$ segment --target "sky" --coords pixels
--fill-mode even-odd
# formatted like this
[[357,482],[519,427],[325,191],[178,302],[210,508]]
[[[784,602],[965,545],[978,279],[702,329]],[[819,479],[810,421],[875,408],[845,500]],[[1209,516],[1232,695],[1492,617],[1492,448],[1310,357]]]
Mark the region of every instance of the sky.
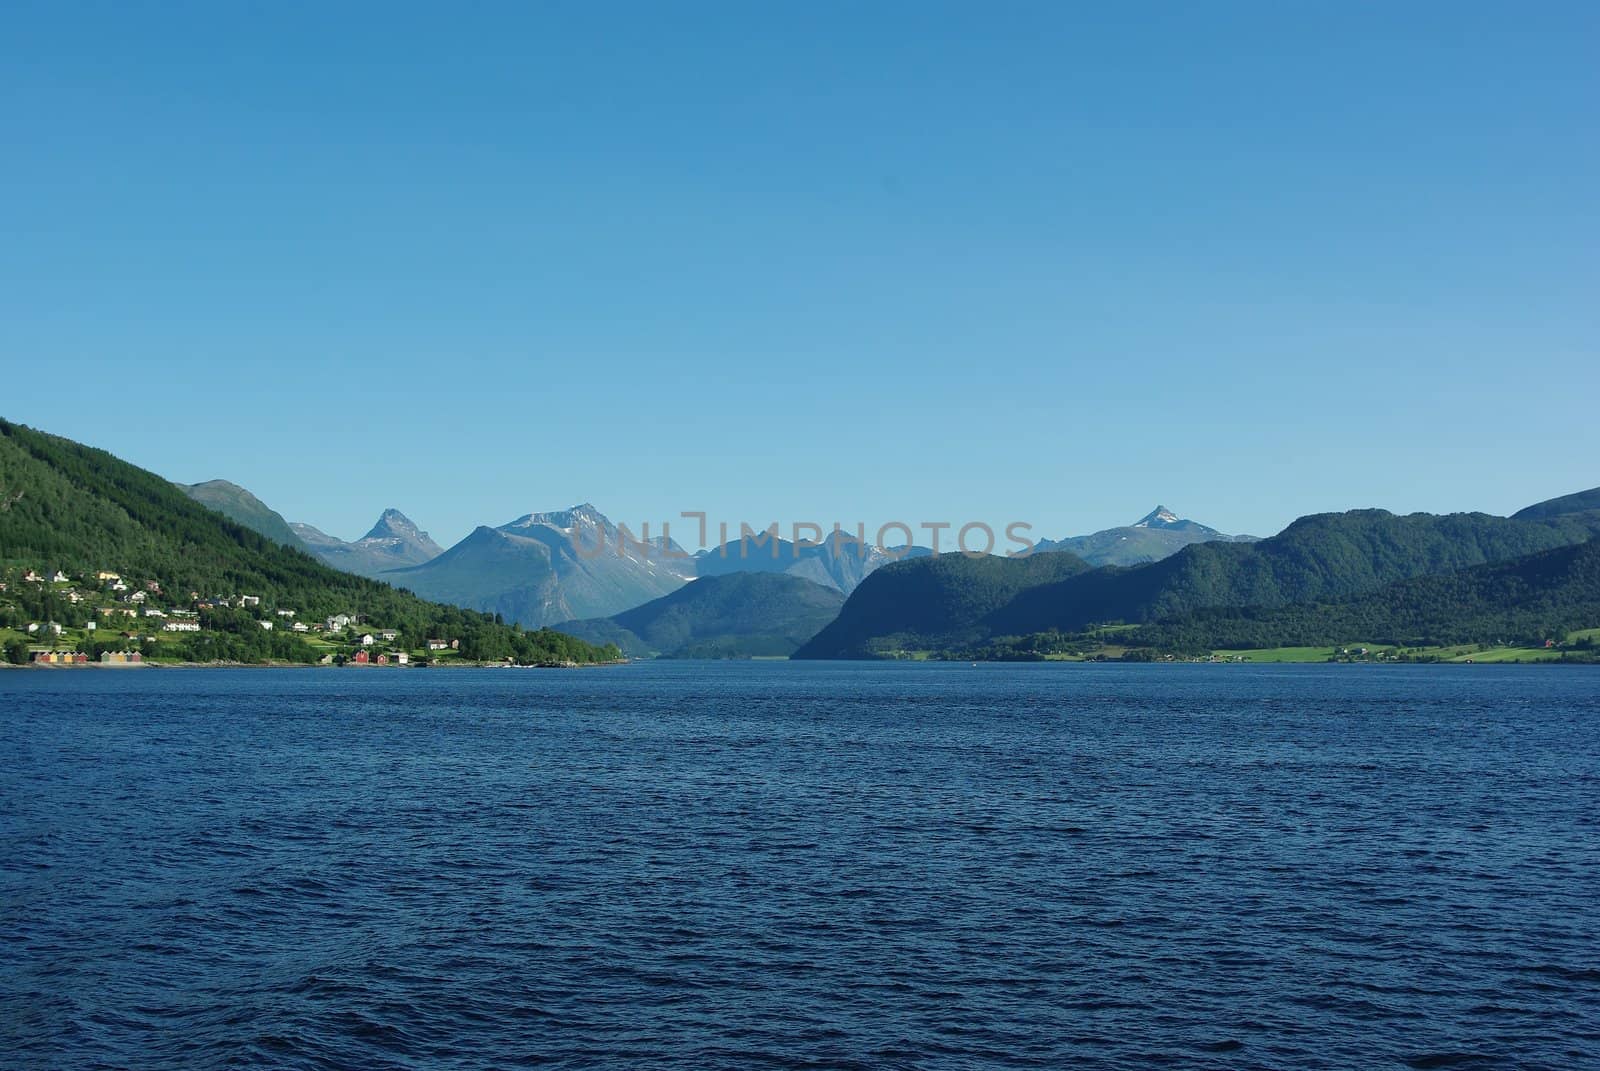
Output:
[[1226,531],[1270,535],[1301,514],[1356,508],[1499,512],[1600,483],[1594,433],[1600,373],[1600,6],[1590,3],[774,3],[207,3],[8,3],[0,38],[0,416],[93,444],[178,481],[234,480],[289,518],[353,539],[396,506],[447,545],[478,526],[586,501],[634,526],[697,511],[737,524],[1026,523],[1052,539],[1132,522],[1158,503]]

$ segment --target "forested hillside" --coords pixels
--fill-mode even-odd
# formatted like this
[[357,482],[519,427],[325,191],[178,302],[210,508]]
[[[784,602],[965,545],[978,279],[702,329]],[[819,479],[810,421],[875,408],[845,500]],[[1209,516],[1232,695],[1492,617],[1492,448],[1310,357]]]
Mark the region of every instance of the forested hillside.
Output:
[[795,653],[795,658],[842,658],[891,656],[897,652],[966,643],[982,637],[982,621],[1029,589],[1086,573],[1091,567],[1069,552],[1049,552],[1013,559],[992,556],[976,557],[954,554],[903,561],[880,568],[865,579],[846,602],[838,618]]
[[1563,639],[1568,632],[1600,626],[1600,543],[1592,541],[1505,562],[1482,565],[1446,575],[1421,577],[1392,584],[1367,594],[1343,600],[1270,608],[1207,610],[1141,627],[1119,637],[1120,643],[1179,651],[1322,645],[1361,641],[1412,647],[1475,643],[1532,643]]
[[560,628],[595,643],[615,643],[631,656],[663,655],[680,658],[786,657],[834,619],[845,598],[834,588],[782,573],[737,573],[702,578],[664,597],[609,618],[564,623]]
[[[1523,520],[1472,514],[1398,516],[1379,509],[1303,517],[1277,536],[1252,544],[1214,542],[1190,546],[1163,561],[1131,568],[1077,569],[1062,577],[1039,579],[1027,573],[1033,559],[977,561],[955,557],[889,566],[870,577],[847,602],[837,622],[799,653],[803,657],[869,657],[906,647],[957,648],[995,637],[1051,632],[1075,632],[1096,623],[1145,623],[1180,617],[1213,607],[1270,607],[1341,599],[1413,577],[1439,575],[1587,541],[1600,529],[1600,514],[1582,513]],[[952,593],[988,593],[975,599]]]

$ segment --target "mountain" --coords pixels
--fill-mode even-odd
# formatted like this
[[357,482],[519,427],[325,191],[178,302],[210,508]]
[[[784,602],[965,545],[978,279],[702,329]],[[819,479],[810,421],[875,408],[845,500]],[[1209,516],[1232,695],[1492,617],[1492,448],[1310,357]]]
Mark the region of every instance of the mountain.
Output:
[[1175,528],[1194,523],[1183,521],[1162,505],[1158,504],[1156,508],[1131,527],[1138,528]]
[[588,503],[559,512],[531,513],[498,528],[481,526],[454,546],[422,565],[383,572],[384,579],[429,598],[494,613],[529,627],[570,620],[605,617],[648,602],[681,587],[694,572],[694,559],[675,543],[655,539],[646,544],[625,533]]
[[662,598],[606,619],[563,622],[558,629],[597,644],[614,643],[633,658],[660,655],[683,658],[710,658],[787,656],[835,618],[845,597],[832,587],[782,573],[745,572],[702,578]]
[[1366,594],[1335,601],[1265,609],[1215,609],[1196,612],[1119,635],[1119,642],[1165,650],[1202,651],[1367,642],[1409,647],[1478,643],[1535,643],[1564,637],[1568,632],[1600,625],[1600,541],[1592,541],[1436,576],[1419,577],[1390,584]]
[[307,549],[284,518],[243,487],[224,480],[218,479],[190,485],[173,484],[191,499],[251,529],[284,546],[302,550]]
[[393,508],[385,510],[368,534],[355,542],[346,542],[303,523],[295,523],[289,526],[305,547],[327,564],[347,572],[380,580],[385,572],[425,563],[443,553],[443,549],[405,515]]
[[848,535],[830,536],[814,547],[770,536],[764,532],[734,540],[695,555],[696,576],[711,577],[746,572],[782,573],[802,578],[846,594],[852,592],[866,576],[882,566],[899,559],[921,557],[932,553],[926,548],[914,547],[885,550]]
[[1036,551],[1064,551],[1072,553],[1093,565],[1134,565],[1161,560],[1189,545],[1207,542],[1255,542],[1257,537],[1245,535],[1229,535],[1194,521],[1180,518],[1166,507],[1158,505],[1155,509],[1132,525],[1104,530],[1096,533],[1053,541],[1044,539],[1037,544]]
[[1046,585],[1089,572],[1092,566],[1068,552],[1013,557],[944,555],[891,564],[872,573],[847,600],[838,617],[795,653],[795,658],[865,658],[967,643],[982,637],[981,622],[1031,588]]
[[[315,621],[332,614],[358,612],[363,619],[411,637],[446,636],[459,639],[462,654],[470,658],[534,661],[596,661],[605,653],[572,638],[554,633],[516,631],[478,613],[426,601],[382,583],[338,571],[302,552],[285,546],[192,500],[181,488],[105,452],[0,419],[0,564],[90,576],[102,569],[156,583],[174,599],[181,593],[251,595],[266,605],[294,608],[301,620]],[[260,647],[270,640],[272,657],[289,657],[285,650],[306,645],[285,631],[266,632],[247,618],[245,631]]]
[[1542,519],[1592,511],[1600,511],[1600,487],[1556,498],[1527,507],[1512,516],[1516,519]]
[[[1600,516],[1581,515],[1522,521],[1479,514],[1397,516],[1379,509],[1302,517],[1279,535],[1253,543],[1209,542],[1191,545],[1161,561],[1139,566],[1075,570],[1060,579],[1024,583],[1029,562],[1056,554],[984,561],[955,557],[899,563],[879,570],[853,593],[836,621],[795,657],[869,657],[900,645],[897,636],[914,636],[924,647],[963,646],[983,639],[1052,631],[1073,632],[1095,623],[1157,621],[1213,607],[1268,607],[1348,597],[1412,577],[1440,574],[1587,541],[1600,529]],[[933,598],[933,593],[951,586],[995,591],[995,597],[952,608]],[[994,572],[1006,578],[997,586]]]

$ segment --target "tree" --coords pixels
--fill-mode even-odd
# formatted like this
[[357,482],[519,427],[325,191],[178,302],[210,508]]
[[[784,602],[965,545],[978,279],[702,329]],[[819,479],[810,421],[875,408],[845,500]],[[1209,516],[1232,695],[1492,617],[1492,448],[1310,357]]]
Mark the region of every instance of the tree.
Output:
[[7,642],[4,646],[4,654],[7,662],[14,665],[22,665],[27,664],[29,657],[29,647],[26,642],[18,637]]

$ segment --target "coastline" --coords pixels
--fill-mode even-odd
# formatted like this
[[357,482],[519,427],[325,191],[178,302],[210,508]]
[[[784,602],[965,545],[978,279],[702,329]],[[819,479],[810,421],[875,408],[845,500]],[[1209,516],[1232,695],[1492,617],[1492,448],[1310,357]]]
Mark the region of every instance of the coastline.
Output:
[[110,664],[93,662],[79,665],[67,664],[57,665],[0,663],[0,670],[47,671],[68,671],[101,670],[120,671],[150,669],[162,670],[257,669],[292,670],[349,670],[383,672],[402,670],[549,670],[610,668],[629,664],[627,660],[590,663],[510,665],[504,663],[460,662],[439,666],[378,666],[309,664],[281,661],[253,663],[228,661],[208,662],[151,662]]

